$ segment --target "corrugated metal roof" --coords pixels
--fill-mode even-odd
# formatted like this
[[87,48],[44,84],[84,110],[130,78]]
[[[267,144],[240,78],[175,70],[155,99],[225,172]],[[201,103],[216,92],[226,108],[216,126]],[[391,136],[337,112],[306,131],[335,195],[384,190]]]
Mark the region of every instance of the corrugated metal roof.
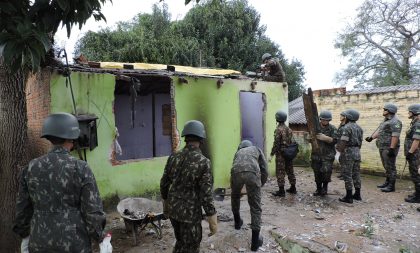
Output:
[[398,92],[412,90],[420,90],[420,84],[416,84],[414,85],[407,85],[393,86],[379,87],[375,87],[359,90],[355,90],[347,91],[346,93],[347,95],[364,94],[386,93],[389,92]]
[[[202,68],[174,65],[170,65],[175,67],[175,72],[187,73],[197,75],[215,75],[215,76],[219,75],[223,76],[224,75],[238,75],[242,74],[238,71],[226,69],[216,69]],[[123,69],[125,65],[132,65],[133,69],[146,70],[166,70],[168,65],[160,64],[136,63],[130,63],[108,62],[100,62],[100,68],[109,69]]]
[[289,124],[305,124],[307,123],[303,107],[303,98],[301,97],[299,97],[289,103]]

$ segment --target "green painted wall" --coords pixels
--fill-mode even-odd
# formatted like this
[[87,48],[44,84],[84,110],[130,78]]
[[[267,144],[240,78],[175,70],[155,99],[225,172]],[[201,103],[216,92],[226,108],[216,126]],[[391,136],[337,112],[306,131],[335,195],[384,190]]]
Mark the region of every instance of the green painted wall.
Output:
[[[79,113],[95,114],[98,118],[98,138],[99,146],[91,152],[87,151],[87,160],[94,173],[103,198],[110,197],[115,194],[121,196],[138,195],[158,191],[160,180],[167,157],[140,160],[113,166],[110,161],[110,157],[115,133],[115,120],[113,112],[115,77],[110,74],[101,74],[73,72],[71,76],[76,104]],[[175,98],[175,104],[177,120],[177,128],[180,134],[185,122],[192,119],[202,120],[206,127],[208,137],[206,146],[212,161],[212,166],[215,182],[215,187],[225,187],[229,185],[231,163],[241,136],[239,95],[239,91],[249,91],[251,80],[237,80],[225,79],[222,87],[217,89],[217,79],[207,78],[187,78],[189,84],[182,84],[178,82],[178,78],[174,76]],[[266,153],[271,150],[275,125],[274,114],[279,109],[287,110],[287,88],[278,83],[268,83],[260,81],[256,87],[256,92],[264,93],[266,100],[265,128],[266,132]],[[73,112],[70,90],[66,85],[65,78],[54,73],[51,78],[51,112],[64,112]],[[274,175],[274,163],[270,163],[270,172]],[[184,146],[183,142],[180,147]]]

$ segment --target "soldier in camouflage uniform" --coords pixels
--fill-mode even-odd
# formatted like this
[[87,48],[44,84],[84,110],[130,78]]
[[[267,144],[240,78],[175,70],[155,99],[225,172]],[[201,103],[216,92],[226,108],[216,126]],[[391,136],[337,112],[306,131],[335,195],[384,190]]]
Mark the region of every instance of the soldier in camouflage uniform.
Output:
[[286,81],[285,76],[285,74],[281,65],[278,59],[277,58],[273,58],[270,53],[266,53],[262,56],[262,60],[264,64],[264,69],[268,71],[268,75],[263,76],[263,80],[265,81],[276,82],[284,82]]
[[332,114],[328,111],[322,111],[319,117],[320,119],[321,133],[317,134],[316,138],[319,140],[319,145],[320,149],[319,153],[312,152],[311,157],[311,166],[314,171],[315,180],[317,189],[313,196],[323,196],[327,194],[328,190],[328,183],[331,182],[332,167],[335,157],[336,152],[335,148],[335,144],[337,141],[337,130],[334,126],[328,123],[332,120]]
[[[345,118],[345,125],[343,126],[342,135],[337,145],[337,149],[341,154],[342,164],[341,164],[345,183],[346,193],[345,197],[338,199],[342,202],[353,203],[353,199],[357,200],[361,200],[361,196],[360,192],[361,188],[360,171],[360,164],[361,160],[360,149],[362,144],[363,136],[363,130],[355,123],[359,118],[359,112],[353,109],[349,109],[342,112],[340,116]],[[352,195],[353,184],[355,189],[355,193],[356,194]]]
[[404,146],[404,150],[407,162],[408,162],[410,175],[415,187],[415,193],[405,198],[405,201],[411,203],[420,203],[420,149],[420,104],[414,104],[408,107],[409,113],[409,117],[412,121],[406,135]]
[[198,253],[200,250],[200,245],[202,238],[202,228],[201,224],[203,207],[208,219],[211,235],[217,232],[217,219],[215,207],[213,201],[212,191],[213,185],[210,164],[210,160],[203,155],[200,149],[200,145],[206,137],[204,126],[200,121],[192,120],[186,123],[182,132],[181,136],[185,138],[186,146],[181,150],[174,153],[168,158],[160,184],[160,189],[164,207],[165,216],[169,217],[173,227],[176,240],[175,246],[173,250],[174,253]]
[[400,143],[399,139],[402,127],[402,122],[396,117],[397,109],[396,105],[389,103],[384,105],[383,111],[384,121],[380,125],[378,129],[373,133],[371,137],[364,138],[367,142],[371,142],[373,139],[377,139],[376,145],[379,149],[379,152],[384,169],[385,167],[386,177],[386,181],[382,185],[378,185],[382,192],[395,192],[395,184],[397,176],[396,163],[396,159],[399,149]]
[[285,192],[284,188],[285,182],[285,174],[287,174],[289,182],[291,186],[287,191],[292,194],[296,194],[296,179],[294,174],[293,165],[293,161],[285,159],[282,155],[283,150],[292,143],[293,135],[292,131],[289,127],[284,124],[287,118],[287,114],[280,110],[275,115],[276,120],[278,124],[276,129],[274,133],[274,141],[272,149],[270,156],[270,162],[275,154],[276,168],[276,174],[279,190],[273,193],[274,196],[283,197],[285,196]]
[[102,240],[106,219],[96,182],[93,174],[87,163],[71,156],[69,152],[73,147],[73,141],[77,139],[80,133],[78,121],[73,115],[66,113],[56,113],[48,116],[44,122],[42,132],[42,137],[47,139],[54,145],[48,154],[32,160],[22,172],[17,200],[15,225],[12,229],[26,241],[29,239],[29,252],[92,252],[91,239],[98,242]]
[[262,151],[248,140],[244,140],[240,144],[234,158],[231,173],[231,201],[233,216],[234,214],[235,229],[239,230],[243,223],[242,219],[240,217],[240,196],[242,188],[245,184],[248,198],[248,203],[250,207],[251,217],[251,226],[252,232],[251,251],[257,251],[264,241],[260,235],[261,223],[261,188],[267,180],[268,175],[266,159]]

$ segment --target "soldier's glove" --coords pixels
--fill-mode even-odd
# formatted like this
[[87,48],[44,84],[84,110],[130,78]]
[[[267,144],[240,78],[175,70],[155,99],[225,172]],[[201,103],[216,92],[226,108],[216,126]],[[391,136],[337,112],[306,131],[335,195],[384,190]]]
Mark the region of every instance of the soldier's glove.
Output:
[[406,160],[409,161],[413,159],[414,158],[414,154],[409,152],[408,152],[406,156]]
[[333,142],[333,138],[321,133],[320,133],[316,135],[316,138],[321,141],[329,143]]
[[395,148],[389,148],[387,155],[389,157],[395,157],[397,155],[396,152]]
[[209,224],[210,234],[207,236],[211,236],[217,233],[217,214],[213,214],[215,215],[208,216],[207,219],[207,220]]
[[371,137],[367,137],[366,136],[365,141],[370,142],[374,139]]
[[21,253],[29,253],[29,242],[30,236],[26,236],[28,237],[23,238],[21,244]]
[[162,199],[163,211],[164,216],[167,218],[169,218],[169,208],[167,200]]

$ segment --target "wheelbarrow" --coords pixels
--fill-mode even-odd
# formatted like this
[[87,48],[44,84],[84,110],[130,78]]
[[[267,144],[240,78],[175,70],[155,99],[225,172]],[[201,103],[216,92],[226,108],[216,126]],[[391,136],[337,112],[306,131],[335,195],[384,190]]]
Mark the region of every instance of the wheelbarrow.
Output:
[[151,224],[154,231],[155,231],[158,238],[161,239],[162,235],[161,220],[166,219],[162,211],[162,206],[161,202],[155,201],[149,199],[143,198],[127,198],[120,201],[117,206],[117,209],[124,221],[126,230],[128,232],[132,232],[133,240],[136,246],[138,241],[137,236],[145,229],[147,225]]

